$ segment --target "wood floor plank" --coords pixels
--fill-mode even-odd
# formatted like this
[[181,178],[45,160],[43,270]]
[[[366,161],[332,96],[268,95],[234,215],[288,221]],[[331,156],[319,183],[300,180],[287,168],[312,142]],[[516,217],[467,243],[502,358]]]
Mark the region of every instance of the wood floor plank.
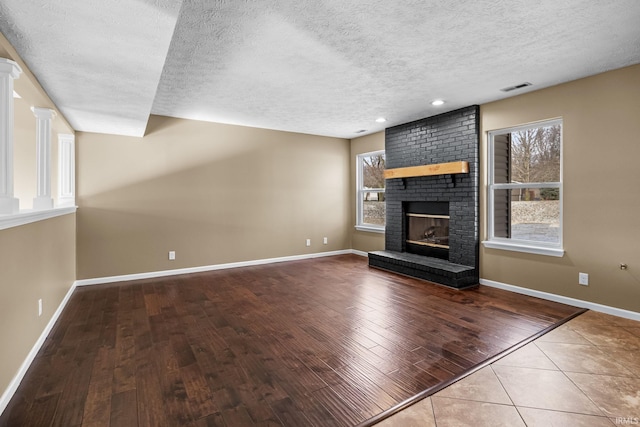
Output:
[[[67,372],[57,372],[58,376],[58,381],[64,383],[64,387],[53,422],[53,426],[74,426],[81,425],[84,412],[84,408],[87,400],[89,387],[91,383],[91,376],[98,347],[98,340],[91,341],[81,341],[74,357],[74,361],[71,369]],[[47,375],[51,377],[55,374],[50,371]]]
[[[186,389],[186,385],[181,371],[177,370],[171,371],[167,371],[158,367],[158,376],[162,391],[163,401],[163,405],[166,416],[165,423],[169,425],[187,425],[195,419],[200,417],[192,415],[192,406]],[[200,411],[200,405],[195,405],[194,408]]]
[[94,426],[109,426],[110,422],[112,386],[113,381],[115,358],[115,349],[102,346],[98,349],[91,375],[91,381],[87,393],[87,399],[84,408],[83,419],[83,423]]
[[132,304],[130,300],[126,300],[127,297],[132,298],[132,292],[126,292],[130,289],[126,289],[121,297],[120,310],[117,320],[118,326],[116,334],[116,345],[115,366],[113,376],[113,393],[116,394],[135,389],[135,370],[136,366],[135,353],[135,342]]
[[[331,387],[326,387],[312,393],[313,400],[317,401],[325,407],[327,412],[331,414],[335,423],[334,425],[345,426],[353,426],[358,424],[367,418],[360,413],[355,411],[342,397],[339,393],[335,392]],[[332,424],[328,422],[326,425],[332,425]]]
[[356,425],[432,386],[444,381],[578,311],[573,307],[482,286],[462,291],[370,268],[363,257],[347,255],[96,286],[76,289],[6,410],[0,416],[0,427],[42,425],[71,427],[114,426],[346,426]]
[[242,405],[240,405],[226,410],[222,412],[222,417],[225,423],[229,427],[250,427],[256,425],[246,408]]
[[301,426],[307,426],[311,424],[310,420],[307,417],[300,409],[296,407],[291,398],[287,397],[271,403],[271,405],[282,425]]
[[14,425],[27,426],[50,426],[54,417],[55,411],[60,398],[60,394],[56,394],[52,395],[49,395],[35,400],[24,420],[19,424]]
[[138,427],[137,402],[136,390],[132,389],[118,393],[112,395],[111,400],[110,427]]
[[194,363],[185,367],[181,367],[179,371],[191,411],[196,419],[208,416],[221,411],[213,399],[213,392],[209,387],[205,378],[198,364],[194,360]]
[[162,387],[157,370],[154,365],[154,361],[151,354],[148,350],[146,357],[141,357],[136,370],[137,414],[139,427],[149,427],[162,425],[166,422],[167,416],[165,412],[164,399],[162,391]]
[[221,413],[216,413],[204,418],[202,418],[194,422],[193,425],[195,427],[223,427],[227,425],[224,421],[223,417]]

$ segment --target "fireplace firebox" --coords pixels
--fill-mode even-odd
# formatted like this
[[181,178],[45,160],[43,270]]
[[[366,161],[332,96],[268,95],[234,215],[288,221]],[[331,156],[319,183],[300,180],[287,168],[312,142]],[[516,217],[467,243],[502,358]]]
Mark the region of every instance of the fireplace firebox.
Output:
[[405,247],[405,252],[414,253],[420,255],[448,260],[449,256],[449,206],[448,202],[404,202],[405,212],[405,228],[406,232]]

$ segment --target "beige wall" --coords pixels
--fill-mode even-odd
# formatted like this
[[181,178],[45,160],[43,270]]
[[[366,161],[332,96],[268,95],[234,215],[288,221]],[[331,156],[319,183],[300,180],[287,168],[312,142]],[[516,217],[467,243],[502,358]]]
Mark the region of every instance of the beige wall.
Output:
[[[23,362],[75,280],[75,215],[71,214],[0,231],[0,348],[0,394],[5,390]],[[38,301],[43,298],[43,315],[38,317]]]
[[[77,133],[78,279],[93,278],[349,249],[351,245],[350,236],[349,140],[203,122],[152,116],[144,139],[87,133]],[[176,261],[168,261],[168,250],[176,250]],[[306,238],[311,239],[311,247],[304,246]],[[323,237],[328,237],[328,245],[322,243]]]
[[[563,117],[563,166],[564,204],[563,239],[566,252],[563,258],[524,254],[481,247],[480,264],[482,278],[629,310],[640,312],[640,252],[637,247],[640,240],[640,166],[640,64],[481,106],[482,153],[486,153],[486,131],[558,117]],[[589,273],[589,287],[578,286],[578,272]],[[482,183],[482,212],[486,211],[486,168]],[[626,272],[619,269],[621,261],[630,266]],[[486,223],[481,226],[482,239],[486,236]],[[482,162],[486,165],[486,154]]]
[[29,104],[25,99],[14,99],[14,196],[20,199],[20,209],[31,209],[37,189],[36,148],[36,121]]
[[380,132],[357,138],[351,140],[350,181],[350,193],[351,197],[350,202],[350,226],[349,231],[351,235],[352,248],[361,251],[366,252],[385,249],[384,234],[371,232],[359,231],[355,229],[356,219],[356,156],[363,153],[376,151],[385,149],[385,131]]
[[[75,280],[76,268],[76,216],[71,214],[0,231],[0,394],[6,389],[45,328]],[[0,33],[0,57],[14,60],[23,68],[23,74],[15,82],[15,89],[23,98],[15,100],[14,153],[14,195],[20,198],[20,209],[31,208],[33,198],[36,194],[36,120],[30,109],[32,106],[56,109],[54,104],[7,40]],[[58,111],[53,123],[52,165],[53,169],[52,194],[55,198],[57,183],[57,133],[74,133],[62,115]],[[38,299],[43,299],[43,315],[38,317]]]

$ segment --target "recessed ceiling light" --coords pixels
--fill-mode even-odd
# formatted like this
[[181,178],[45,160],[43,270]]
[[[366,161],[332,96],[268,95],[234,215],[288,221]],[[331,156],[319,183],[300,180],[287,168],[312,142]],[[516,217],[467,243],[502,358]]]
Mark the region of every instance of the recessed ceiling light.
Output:
[[433,101],[430,103],[434,106],[440,106],[444,104],[444,101],[440,99],[437,99]]
[[386,119],[384,117],[380,117],[375,120],[378,123],[382,123],[386,122]]

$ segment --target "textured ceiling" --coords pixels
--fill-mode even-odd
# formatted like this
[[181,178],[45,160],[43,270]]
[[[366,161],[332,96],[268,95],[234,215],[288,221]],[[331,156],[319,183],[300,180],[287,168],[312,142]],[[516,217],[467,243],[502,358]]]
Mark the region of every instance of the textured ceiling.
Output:
[[[367,0],[282,0],[278,1],[242,0],[2,0],[0,7],[0,30],[11,42],[71,124],[76,130],[143,136],[149,115],[153,114],[349,138],[379,130],[383,128],[473,104],[480,104],[640,62],[640,0],[549,0],[503,1]],[[527,81],[533,86],[506,94],[499,89]],[[447,101],[441,108],[429,105],[437,97]],[[375,123],[377,117],[387,117],[387,123]]]

